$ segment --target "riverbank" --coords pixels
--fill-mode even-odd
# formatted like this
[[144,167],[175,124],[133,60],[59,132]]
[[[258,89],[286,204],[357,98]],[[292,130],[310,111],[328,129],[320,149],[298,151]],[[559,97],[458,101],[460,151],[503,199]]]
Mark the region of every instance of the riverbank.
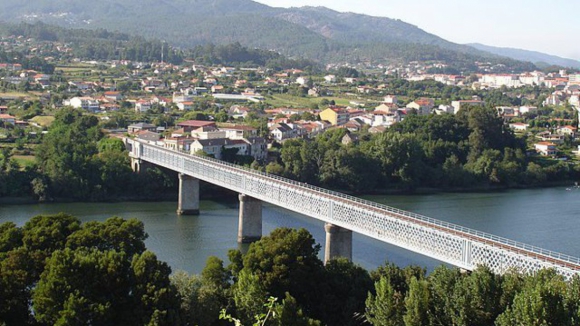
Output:
[[[553,182],[547,182],[540,185],[491,186],[485,185],[470,187],[441,188],[425,187],[419,187],[412,189],[393,188],[387,189],[376,189],[368,192],[360,193],[354,193],[347,190],[335,189],[328,189],[353,196],[389,196],[393,195],[398,196],[415,196],[441,194],[468,193],[493,193],[511,190],[538,189],[560,187],[571,187],[577,184],[573,181],[555,181]],[[96,200],[89,200],[65,198],[56,198],[43,203],[64,203],[87,202],[117,203],[120,202],[146,202],[177,201],[178,194],[175,190],[152,196],[118,196]],[[213,185],[207,184],[201,188],[200,195],[201,200],[215,200],[237,198],[237,193],[230,190]],[[17,205],[35,204],[42,203],[31,197],[26,196],[24,197],[0,197],[0,205]]]

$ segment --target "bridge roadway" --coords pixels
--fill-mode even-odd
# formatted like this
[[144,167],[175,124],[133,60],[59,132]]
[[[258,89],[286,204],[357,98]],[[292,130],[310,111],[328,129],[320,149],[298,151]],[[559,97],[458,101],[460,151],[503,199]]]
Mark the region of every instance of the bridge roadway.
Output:
[[192,155],[178,152],[137,140],[125,139],[132,161],[136,163],[144,161],[173,170],[185,175],[230,189],[244,195],[288,209],[326,222],[327,236],[326,253],[328,257],[329,234],[330,225],[340,230],[350,230],[442,261],[466,270],[473,270],[479,265],[485,265],[498,274],[512,269],[527,273],[532,273],[543,268],[554,268],[568,279],[580,272],[580,259],[575,257],[551,251],[406,211],[284,178],[248,169],[211,158]]

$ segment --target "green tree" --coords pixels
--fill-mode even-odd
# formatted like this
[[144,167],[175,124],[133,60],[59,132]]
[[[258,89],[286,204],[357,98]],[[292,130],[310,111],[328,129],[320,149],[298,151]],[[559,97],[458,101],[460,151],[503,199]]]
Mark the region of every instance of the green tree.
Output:
[[82,248],[74,250],[68,248],[55,252],[47,262],[46,271],[42,275],[33,295],[33,306],[36,318],[40,323],[56,325],[84,324],[171,325],[176,323],[175,294],[169,284],[170,269],[166,264],[158,262],[154,254],[147,252],[136,256],[129,262],[125,253],[114,251],[104,251]]
[[49,131],[44,137],[42,143],[38,146],[36,155],[39,165],[40,171],[51,180],[50,185],[53,189],[54,196],[69,196],[75,198],[88,198],[99,182],[98,168],[92,157],[98,153],[97,143],[103,136],[98,126],[98,119],[94,116],[84,115],[80,110],[65,108],[57,113]]
[[430,325],[453,325],[452,318],[454,313],[453,306],[454,299],[451,293],[453,293],[455,286],[461,276],[459,269],[455,268],[451,269],[444,266],[439,266],[428,276],[429,288],[429,293],[431,294],[430,307]]
[[428,325],[429,321],[429,301],[430,299],[428,282],[425,280],[418,280],[414,276],[409,283],[409,292],[405,300],[405,308],[406,312],[403,318],[405,326],[419,326]]
[[491,325],[503,310],[500,306],[501,292],[501,281],[500,276],[493,273],[487,268],[483,267],[479,267],[470,274],[462,276],[455,284],[453,295],[453,300],[452,307],[453,311],[452,320],[454,325]]
[[263,283],[265,289],[271,296],[280,297],[284,296],[286,292],[290,293],[305,310],[308,316],[318,304],[320,279],[323,270],[323,266],[317,255],[321,246],[316,244],[311,234],[304,229],[294,230],[287,228],[277,228],[271,234],[252,244],[243,260],[243,269],[258,277]]
[[144,241],[148,237],[145,232],[143,223],[136,219],[131,219],[127,220],[117,217],[112,217],[103,222],[93,221],[83,224],[81,228],[72,234],[67,238],[66,247],[73,249],[84,247],[87,248],[95,248],[102,251],[113,250],[119,252],[123,252],[129,257],[136,255],[142,254],[146,249]]
[[320,326],[321,322],[310,318],[304,315],[303,311],[298,305],[296,300],[287,292],[285,297],[280,304],[276,304],[273,309],[274,313],[273,317],[269,325],[276,326],[285,326],[289,325],[298,326]]
[[321,315],[320,320],[327,325],[359,325],[355,317],[364,314],[365,307],[364,303],[368,293],[373,289],[373,283],[368,272],[345,258],[339,258],[328,261],[325,266],[323,295],[320,300],[320,305],[318,309]]
[[399,326],[403,324],[404,294],[395,291],[388,277],[381,277],[375,284],[375,293],[374,295],[370,291],[366,300],[366,310],[365,314],[366,318],[372,325],[381,326]]
[[242,270],[240,273],[233,289],[233,296],[235,303],[237,315],[244,324],[249,324],[254,318],[254,316],[259,315],[263,309],[263,301],[268,297],[267,292],[258,276],[252,274],[246,270]]
[[566,292],[567,286],[562,276],[557,274],[554,270],[541,270],[536,275],[526,278],[525,283],[522,289],[515,297],[511,306],[497,318],[496,324],[500,326],[517,325],[541,326],[560,325],[570,325],[571,320],[565,305]]

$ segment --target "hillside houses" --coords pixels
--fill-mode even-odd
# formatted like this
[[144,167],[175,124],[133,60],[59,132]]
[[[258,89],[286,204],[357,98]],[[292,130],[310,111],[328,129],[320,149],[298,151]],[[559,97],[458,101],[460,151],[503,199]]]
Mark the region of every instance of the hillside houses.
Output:
[[428,98],[420,98],[410,102],[412,103],[407,104],[406,108],[416,110],[419,115],[425,115],[430,114],[435,105],[434,103],[434,99]]

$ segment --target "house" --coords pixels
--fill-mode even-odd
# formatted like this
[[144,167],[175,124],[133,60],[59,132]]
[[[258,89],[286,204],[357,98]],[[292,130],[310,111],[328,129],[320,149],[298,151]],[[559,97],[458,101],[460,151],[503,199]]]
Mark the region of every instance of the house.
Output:
[[526,131],[529,126],[529,124],[521,123],[510,123],[509,125],[510,129],[511,129],[517,132]]
[[8,107],[6,106],[0,106],[0,114],[4,114],[8,112]]
[[336,83],[337,80],[335,75],[326,75],[324,78],[326,83]]
[[211,88],[211,92],[214,93],[224,93],[224,86],[222,85],[213,85]]
[[449,114],[454,114],[455,109],[453,106],[449,105],[445,105],[441,104],[436,108],[433,109],[433,113],[438,114],[436,115]]
[[345,145],[353,144],[357,144],[359,141],[359,139],[358,135],[348,132],[342,137],[341,143]]
[[556,144],[555,144],[551,142],[540,142],[535,144],[534,144],[536,152],[543,156],[552,156],[556,155],[557,151],[556,148]]
[[316,88],[312,88],[308,90],[308,96],[317,97],[321,96],[320,95],[319,89],[315,87]]
[[397,113],[399,112],[390,112],[378,111],[376,110],[372,112],[373,119],[371,125],[374,126],[384,126],[388,127],[396,123],[401,121],[401,116]]
[[503,118],[505,121],[509,121],[515,117],[519,116],[519,109],[514,107],[501,106],[497,106],[499,107],[496,107],[496,111],[497,111],[499,116]]
[[6,125],[7,124],[15,125],[16,123],[16,119],[15,117],[8,114],[0,114],[0,120],[2,123]]
[[154,103],[158,104],[162,106],[166,106],[172,102],[172,100],[171,99],[160,96],[153,96],[151,100],[152,103]]
[[278,123],[270,128],[270,134],[274,140],[279,141],[277,142],[282,142],[287,139],[295,138],[297,133],[289,124],[283,123]]
[[246,138],[257,137],[257,129],[250,126],[243,125],[229,124],[223,124],[219,126],[219,130],[225,132],[226,138],[233,139],[241,139]]
[[177,127],[183,128],[185,132],[203,132],[215,130],[217,129],[215,122],[211,121],[191,120],[187,120],[189,121],[184,121],[177,124]]
[[138,112],[146,112],[150,110],[152,105],[150,101],[144,100],[140,99],[142,100],[138,100],[135,105],[135,111]]
[[180,102],[175,105],[180,109],[178,110],[185,111],[189,111],[193,109],[193,102],[191,101],[183,101],[185,102]]
[[140,123],[132,124],[128,126],[128,132],[132,134],[134,134],[141,131],[149,131],[153,132],[156,130],[156,126],[152,124],[141,122]]
[[431,111],[434,107],[434,100],[430,98],[420,98],[408,104],[406,107],[410,109],[415,109],[419,115],[427,115],[431,113]]
[[569,125],[567,125],[557,129],[557,133],[561,135],[568,135],[574,137],[577,131],[577,128],[573,126]]
[[536,138],[540,139],[543,142],[549,142],[559,144],[563,142],[565,136],[560,134],[553,134],[549,131],[543,131],[545,132],[541,132],[536,135]]
[[259,161],[263,161],[267,159],[268,155],[267,143],[266,139],[265,139],[261,137],[250,137],[245,139],[244,139],[250,146],[250,154],[255,160]]
[[383,103],[388,104],[395,104],[395,106],[398,102],[398,100],[397,96],[393,95],[388,95],[384,97],[383,102]]
[[100,105],[98,101],[91,97],[73,97],[68,101],[69,105],[75,108],[78,108],[94,112],[98,111],[100,109]]
[[296,79],[296,83],[302,86],[306,86],[309,83],[310,79],[306,77],[299,77]]
[[250,111],[251,110],[247,107],[245,107],[237,105],[232,105],[228,111],[228,115],[232,117],[237,118],[241,117],[242,118],[246,118]]
[[153,143],[155,143],[161,139],[161,135],[159,133],[147,130],[142,130],[135,133],[136,137],[136,138],[147,141]]
[[243,87],[248,84],[247,80],[236,80],[235,84],[234,82],[234,86],[235,88],[239,88]]
[[349,114],[347,110],[343,108],[337,107],[330,107],[320,113],[319,115],[321,119],[330,122],[333,126],[342,125],[349,121]]
[[114,103],[103,103],[105,104],[101,104],[100,107],[101,111],[109,112],[113,111],[117,111],[121,108],[120,107],[118,104]]
[[361,94],[369,94],[373,92],[374,90],[374,89],[368,86],[358,86],[357,88],[357,92]]
[[357,132],[361,130],[364,124],[360,121],[356,119],[351,119],[345,124],[341,126],[352,132]]
[[173,93],[172,102],[176,103],[193,101],[193,96],[197,96],[197,92],[193,89],[191,88],[187,88],[181,91]]
[[123,98],[120,92],[116,91],[108,91],[103,94],[106,99],[114,101],[119,101]]
[[383,103],[376,107],[375,106],[375,111],[390,112],[396,112],[398,109],[397,105],[393,103]]
[[528,113],[533,113],[537,112],[537,107],[533,106],[520,106],[519,111],[520,114],[522,115]]
[[196,139],[191,137],[185,136],[172,137],[168,137],[164,139],[164,147],[167,148],[178,151],[190,152],[191,150],[191,146]]
[[481,106],[485,105],[485,102],[480,100],[472,99],[474,100],[464,100],[452,101],[451,105],[454,107],[454,114],[457,114],[461,109],[466,107],[467,106]]
[[34,81],[44,89],[50,86],[50,75],[42,74],[36,74],[34,77]]
[[200,151],[202,151],[211,156],[217,159],[222,159],[222,149],[237,149],[237,155],[250,155],[250,144],[243,140],[232,140],[225,138],[221,138],[219,139],[197,139],[191,144],[190,151],[192,155]]
[[324,131],[325,127],[326,127],[325,124],[319,121],[315,121],[317,122],[304,122],[300,123],[300,126],[303,131],[304,135],[308,138],[313,138],[317,135]]

